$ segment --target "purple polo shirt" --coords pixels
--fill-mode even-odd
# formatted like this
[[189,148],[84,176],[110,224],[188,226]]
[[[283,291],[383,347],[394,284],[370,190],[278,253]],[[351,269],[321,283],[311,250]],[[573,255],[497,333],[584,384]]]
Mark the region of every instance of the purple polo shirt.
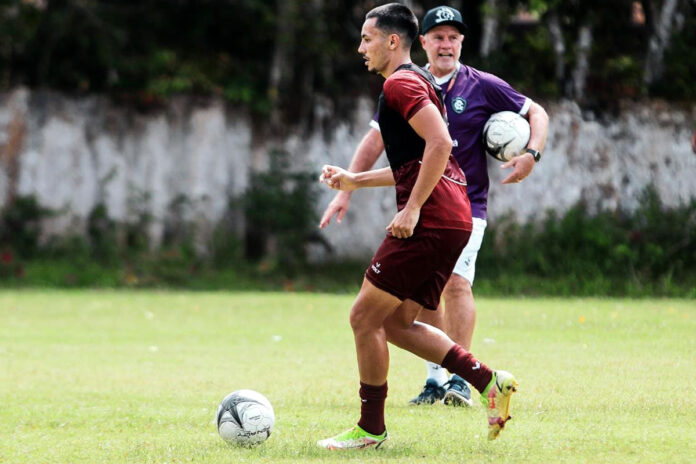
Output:
[[[449,131],[453,141],[453,155],[464,172],[467,180],[467,191],[471,205],[472,216],[485,220],[487,216],[487,199],[489,184],[487,165],[487,158],[482,141],[483,126],[492,114],[502,111],[512,111],[525,116],[532,101],[514,89],[506,82],[493,75],[462,64],[453,76],[454,82],[450,79],[444,82],[438,81],[445,93],[445,102],[449,123]],[[378,129],[377,122],[372,120],[371,127]]]

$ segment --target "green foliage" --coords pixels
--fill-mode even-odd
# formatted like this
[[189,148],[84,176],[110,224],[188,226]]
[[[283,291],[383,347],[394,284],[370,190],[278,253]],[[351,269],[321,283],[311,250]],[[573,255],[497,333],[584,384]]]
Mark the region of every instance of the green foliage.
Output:
[[[97,205],[89,216],[86,237],[74,235],[38,242],[39,221],[52,213],[39,207],[33,198],[19,198],[0,215],[0,286],[53,286],[174,287],[204,289],[243,289],[353,291],[359,287],[365,261],[310,264],[307,260],[307,246],[321,238],[316,232],[315,192],[313,174],[288,169],[286,154],[275,152],[268,172],[255,174],[245,196],[230,202],[229,211],[213,232],[208,254],[198,253],[193,243],[193,227],[175,214],[176,222],[166,227],[160,249],[151,249],[147,241],[148,216],[142,213],[130,224],[120,224],[110,219],[104,205]],[[654,190],[648,189],[642,196],[641,207],[632,213],[604,212],[590,215],[581,203],[562,215],[550,213],[537,224],[520,225],[503,218],[490,223],[477,263],[476,295],[587,295],[674,296],[696,298],[696,202],[673,208],[663,206]],[[239,218],[244,215],[247,234],[242,238]],[[184,200],[180,198],[172,208],[182,208]]]
[[41,206],[33,196],[27,197],[17,197],[4,208],[0,217],[0,249],[8,249],[17,254],[17,258],[31,258],[35,256],[39,247],[41,221],[51,215],[51,211]]
[[474,59],[473,64],[514,84],[519,91],[531,96],[560,97],[562,93],[558,83],[554,79],[554,59],[551,46],[551,39],[547,31],[542,28],[535,28],[531,30],[505,34],[502,47],[485,59]]
[[5,70],[2,82],[4,87],[21,84],[71,91],[106,91],[122,97],[132,96],[146,103],[180,93],[222,95],[234,102],[250,103],[254,99],[264,100],[266,90],[267,54],[257,52],[272,48],[275,17],[271,16],[272,5],[261,1],[232,1],[222,0],[162,2],[151,0],[132,2],[53,0],[44,3],[11,0],[0,8],[0,46],[0,68]]
[[97,262],[108,264],[113,264],[116,262],[118,253],[117,246],[116,222],[109,218],[106,206],[102,204],[99,204],[93,208],[88,218],[87,231],[87,236],[92,249],[92,255]]
[[318,219],[314,207],[317,195],[315,177],[312,172],[293,170],[290,165],[290,158],[287,153],[280,151],[270,152],[270,168],[264,172],[252,174],[249,187],[244,198],[244,207],[247,224],[247,258],[257,260],[268,256],[272,248],[272,254],[277,260],[280,267],[291,272],[307,263],[306,245],[316,237],[316,224]]
[[602,98],[610,98],[611,95],[618,95],[624,97],[637,97],[644,94],[644,90],[642,81],[643,73],[642,64],[635,56],[625,55],[621,55],[614,57],[607,57],[602,68],[594,72],[592,79],[592,85],[598,88],[598,83],[601,83]]
[[640,207],[633,213],[604,212],[594,215],[588,214],[585,205],[579,204],[560,218],[552,212],[538,225],[516,226],[503,220],[491,225],[486,234],[487,245],[482,247],[477,264],[477,281],[487,281],[487,289],[495,290],[498,283],[503,291],[541,293],[569,294],[648,295],[655,294],[696,296],[696,202],[677,208],[668,208],[661,204],[656,193],[649,189],[644,193]]
[[652,87],[651,94],[679,101],[696,101],[696,65],[696,33],[696,2],[687,3],[685,14],[685,23],[681,32],[671,38],[670,46],[665,55],[665,68],[663,76]]
[[[22,85],[72,92],[106,92],[121,101],[147,109],[176,94],[215,95],[264,115],[277,111],[284,115],[283,121],[292,124],[302,119],[310,122],[319,97],[328,97],[333,111],[326,121],[334,121],[333,114],[343,114],[354,105],[357,96],[376,92],[381,81],[367,77],[356,49],[365,12],[378,2],[273,2],[254,0],[159,1],[59,0],[36,2],[9,0],[0,4],[0,90]],[[649,89],[644,88],[641,77],[652,25],[631,23],[632,0],[611,1],[507,0],[498,3],[499,41],[503,46],[484,60],[478,53],[487,5],[486,1],[460,2],[469,30],[464,46],[466,61],[498,74],[530,95],[547,98],[565,95],[575,63],[575,46],[580,25],[589,24],[594,38],[587,89],[589,103],[609,103],[623,97],[656,96],[679,100],[694,99],[694,36],[695,18],[693,2],[683,2],[684,27],[673,38],[665,55],[665,75]],[[557,83],[555,72],[554,42],[549,38],[547,18],[552,14],[559,16],[566,49],[562,59],[565,73]],[[537,24],[511,24],[510,17],[521,7],[541,18]],[[283,46],[285,51],[277,56],[284,67],[278,83],[270,80],[276,54]],[[411,2],[415,11],[424,11],[443,2],[432,0]],[[419,62],[426,60],[418,44],[412,48]],[[661,2],[642,2],[658,12]]]

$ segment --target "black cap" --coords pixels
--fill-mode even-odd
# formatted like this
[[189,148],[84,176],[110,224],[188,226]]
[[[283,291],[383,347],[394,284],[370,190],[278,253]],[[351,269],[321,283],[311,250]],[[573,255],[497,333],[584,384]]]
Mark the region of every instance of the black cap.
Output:
[[464,22],[461,14],[457,9],[446,6],[439,6],[428,11],[425,15],[422,22],[422,33],[423,35],[433,28],[442,25],[451,25],[455,27],[463,34],[466,32],[467,26]]

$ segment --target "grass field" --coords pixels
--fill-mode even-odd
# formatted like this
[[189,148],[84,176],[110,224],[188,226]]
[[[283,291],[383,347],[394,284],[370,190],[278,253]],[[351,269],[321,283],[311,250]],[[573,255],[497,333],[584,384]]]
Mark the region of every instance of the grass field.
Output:
[[[499,440],[487,442],[483,407],[455,410],[446,406],[410,407],[406,403],[421,388],[425,371],[422,361],[393,347],[387,415],[390,439],[381,449],[337,454],[316,448],[315,441],[343,430],[358,420],[357,371],[347,313],[354,296],[322,294],[70,291],[4,291],[0,292],[0,463],[153,463],[364,462],[629,463],[696,462],[696,303],[692,300],[480,299],[473,351],[484,363],[514,372],[521,384],[511,410],[513,418]],[[229,391],[247,387],[264,393],[275,406],[277,421],[272,437],[254,450],[229,447],[218,436],[213,419],[219,402]]]

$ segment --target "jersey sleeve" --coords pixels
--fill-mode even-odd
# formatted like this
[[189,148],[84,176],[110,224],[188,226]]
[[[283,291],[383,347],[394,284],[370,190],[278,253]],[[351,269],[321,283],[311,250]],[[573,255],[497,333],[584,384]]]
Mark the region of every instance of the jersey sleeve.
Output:
[[411,119],[418,111],[429,104],[434,103],[431,99],[427,83],[411,72],[399,72],[388,78],[383,87],[385,102],[396,111],[407,121]]
[[381,131],[378,120],[379,119],[379,115],[378,111],[376,111],[373,116],[369,123],[369,127],[380,132],[382,132]]
[[488,103],[492,112],[507,111],[513,111],[525,116],[531,104],[531,100],[514,89],[505,81],[496,76],[486,73],[482,73],[482,88]]

